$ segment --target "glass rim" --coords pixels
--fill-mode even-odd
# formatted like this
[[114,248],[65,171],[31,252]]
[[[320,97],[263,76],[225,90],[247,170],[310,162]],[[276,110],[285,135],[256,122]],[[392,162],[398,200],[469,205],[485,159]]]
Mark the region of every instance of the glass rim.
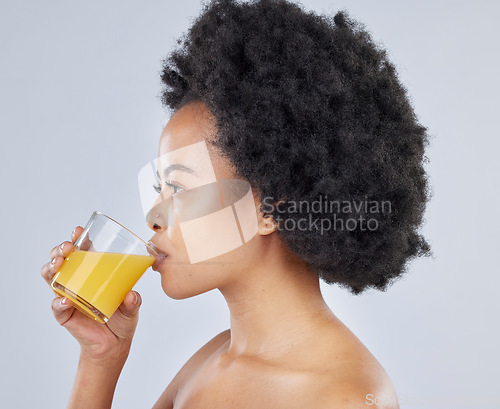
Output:
[[153,252],[155,256],[159,256],[156,250],[136,234],[126,227],[114,219],[103,213],[99,211],[94,211],[87,225],[84,229],[85,230],[91,226],[92,221],[95,217],[97,215],[103,216],[110,220],[133,235],[134,236],[147,246]]

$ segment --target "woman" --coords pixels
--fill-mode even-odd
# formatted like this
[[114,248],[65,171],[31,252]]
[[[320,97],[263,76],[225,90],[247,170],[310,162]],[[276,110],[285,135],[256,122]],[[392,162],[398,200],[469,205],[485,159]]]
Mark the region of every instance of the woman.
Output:
[[[147,221],[154,233],[150,242],[161,254],[153,266],[161,275],[162,290],[170,297],[181,300],[216,288],[223,294],[230,311],[231,328],[215,336],[188,360],[160,397],[153,408],[357,408],[373,405],[379,408],[399,408],[393,384],[379,362],[327,306],[320,292],[319,279],[340,285],[359,295],[368,288],[384,290],[406,271],[407,262],[414,257],[430,255],[430,247],[418,231],[429,195],[423,164],[427,130],[419,124],[404,89],[384,51],[375,45],[367,31],[341,11],[332,18],[305,12],[301,7],[283,0],[264,0],[240,4],[230,0],[221,0],[208,3],[177,49],[165,60],[162,76],[165,87],[162,100],[173,113],[160,138],[159,159],[174,155],[180,166],[167,175],[160,174],[160,197]],[[109,408],[119,374],[127,358],[138,319],[141,296],[132,290],[105,326],[76,311],[66,299],[55,298],[51,305],[56,318],[81,344],[80,359],[69,408]],[[227,242],[225,221],[211,221],[187,234],[178,220],[165,220],[165,203],[173,201],[188,212],[200,205],[187,194],[211,182],[195,179],[191,168],[205,163],[201,176],[212,181],[237,180],[249,183],[255,206],[254,219],[239,220],[239,231],[255,222],[255,229],[239,245],[220,250],[209,240],[205,246],[189,245],[205,235],[217,243]],[[72,239],[51,250],[52,262],[42,267],[42,275],[48,283],[83,230],[79,225],[72,234]]]

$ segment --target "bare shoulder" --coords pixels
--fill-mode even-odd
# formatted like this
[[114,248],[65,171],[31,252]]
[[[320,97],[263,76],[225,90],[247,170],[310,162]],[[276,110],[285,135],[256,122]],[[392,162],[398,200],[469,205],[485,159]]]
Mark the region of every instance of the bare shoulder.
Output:
[[191,356],[191,357],[181,368],[159,398],[153,407],[153,409],[172,409],[174,400],[179,386],[183,380],[188,378],[200,365],[228,340],[230,339],[230,330],[228,329],[220,333],[210,340]]
[[350,409],[369,408],[371,407],[379,409],[399,409],[399,406],[396,392],[391,381],[382,367],[378,374],[372,371],[368,374],[363,372],[362,368],[357,375],[354,371],[348,372],[341,378],[334,376],[330,376],[330,387],[324,386],[315,393],[319,400],[313,406],[317,409]]
[[[325,395],[331,399],[339,408],[346,408],[375,407],[378,409],[399,409],[397,394],[392,382],[386,371],[374,357],[364,357],[358,362],[354,361],[348,368],[344,368],[344,374],[339,378],[333,374],[332,379],[332,383],[335,379],[335,389],[329,388]],[[336,408],[337,406],[330,406],[326,405],[319,405],[320,409],[332,407]]]
[[[316,373],[311,379],[310,396],[316,396],[317,400],[310,406],[319,409],[331,409],[340,408],[344,409],[370,407],[381,409],[399,409],[397,393],[389,376],[381,364],[375,357],[347,327],[340,331],[335,336],[322,339],[322,345],[317,345],[315,349],[318,353],[316,361]],[[335,347],[327,347],[331,344]]]
[[340,379],[337,375],[325,373],[321,375],[321,379],[317,376],[310,379],[314,384],[307,382],[303,389],[304,395],[300,397],[306,402],[308,407],[316,409],[356,409],[363,408],[392,409],[399,409],[397,395],[391,381],[385,373],[381,373],[379,378],[373,374],[368,375],[361,373],[357,375],[353,373],[349,376],[345,374]]
[[322,395],[321,401],[317,402],[313,405],[315,409],[350,409],[369,408],[371,407],[379,409],[400,409],[396,395],[390,390],[372,390],[373,393],[367,393],[367,389],[356,385],[338,383],[336,388]]

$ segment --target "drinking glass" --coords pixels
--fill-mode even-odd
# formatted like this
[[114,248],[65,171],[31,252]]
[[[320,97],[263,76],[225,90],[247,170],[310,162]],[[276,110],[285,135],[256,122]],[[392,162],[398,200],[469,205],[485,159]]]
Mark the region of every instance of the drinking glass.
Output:
[[103,213],[95,211],[92,215],[81,235],[75,243],[74,247],[52,279],[50,285],[56,293],[71,300],[75,307],[85,314],[99,322],[103,323],[107,322],[142,275],[154,262],[156,255],[155,250],[130,230]]

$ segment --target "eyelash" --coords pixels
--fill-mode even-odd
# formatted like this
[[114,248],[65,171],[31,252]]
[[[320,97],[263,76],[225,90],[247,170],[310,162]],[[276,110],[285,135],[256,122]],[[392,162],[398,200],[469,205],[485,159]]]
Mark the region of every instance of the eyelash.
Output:
[[[174,189],[174,191],[173,195],[175,195],[184,189],[177,185],[166,182],[165,183],[166,185]],[[161,186],[158,184],[154,185],[153,186],[154,189],[158,194],[161,193]],[[175,191],[175,189],[178,189],[178,191]]]

